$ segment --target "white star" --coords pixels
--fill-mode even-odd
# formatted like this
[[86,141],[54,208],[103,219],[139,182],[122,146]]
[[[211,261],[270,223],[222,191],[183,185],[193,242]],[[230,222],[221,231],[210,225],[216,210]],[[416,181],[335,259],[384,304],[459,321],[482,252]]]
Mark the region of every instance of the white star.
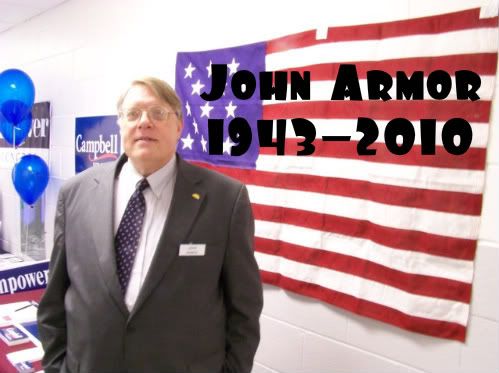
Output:
[[231,143],[230,137],[227,137],[226,141],[223,144],[223,153],[226,153],[230,155],[231,148],[236,144],[232,142]]
[[206,66],[206,68],[208,72],[208,77],[210,77],[212,73],[212,69],[211,68],[212,64],[212,60],[211,59],[208,66]]
[[188,77],[191,78],[192,78],[192,73],[196,68],[192,66],[192,63],[189,63],[189,65],[186,69],[185,67],[184,69],[186,73],[184,77],[184,79]]
[[210,116],[210,112],[213,108],[213,106],[209,105],[209,104],[208,100],[201,108],[202,111],[201,115],[201,119],[204,115],[205,116],[209,118]]
[[230,76],[235,73],[237,72],[237,68],[239,67],[240,63],[236,63],[235,58],[233,58],[231,64],[229,64],[227,65],[230,70],[229,75]]
[[207,152],[207,146],[206,148],[207,142],[206,140],[205,140],[203,135],[202,134],[201,140],[201,142],[200,140],[202,146],[203,152]]
[[195,134],[198,134],[199,133],[198,126],[198,125],[195,121],[194,119],[193,124],[193,126],[195,130]]
[[191,95],[194,95],[192,94],[197,93],[199,96],[201,93],[201,89],[206,85],[202,84],[201,83],[199,79],[198,80],[195,84],[191,84],[192,88],[192,92]]
[[235,109],[238,107],[234,105],[233,106],[232,101],[230,101],[229,105],[225,106],[225,108],[227,112],[226,118],[228,118],[230,116],[235,117]]
[[191,116],[191,110],[190,106],[188,102],[186,102],[185,107],[187,112],[187,116]]
[[188,149],[192,150],[192,145],[194,141],[190,136],[190,134],[189,132],[185,138],[181,138],[181,140],[183,143],[182,149],[184,149],[188,148]]

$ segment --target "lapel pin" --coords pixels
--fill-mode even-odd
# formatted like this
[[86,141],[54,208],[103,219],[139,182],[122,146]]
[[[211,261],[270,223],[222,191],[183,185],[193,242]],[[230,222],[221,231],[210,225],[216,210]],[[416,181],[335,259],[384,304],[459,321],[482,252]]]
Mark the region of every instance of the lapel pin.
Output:
[[193,193],[192,196],[192,198],[198,200],[200,199],[200,195],[197,193]]

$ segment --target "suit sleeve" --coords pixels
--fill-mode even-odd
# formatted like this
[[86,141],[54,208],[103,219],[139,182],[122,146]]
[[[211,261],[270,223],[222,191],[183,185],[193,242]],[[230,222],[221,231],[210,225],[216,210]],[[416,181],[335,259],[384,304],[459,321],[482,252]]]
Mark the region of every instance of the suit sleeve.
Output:
[[230,223],[228,244],[223,269],[223,284],[227,315],[226,324],[226,357],[224,367],[224,373],[248,373],[252,370],[253,361],[260,338],[259,320],[263,305],[263,299],[261,279],[259,271],[254,255],[254,220],[246,186],[242,186],[240,190],[234,206]]
[[67,340],[66,331],[66,316],[64,304],[65,295],[70,283],[67,271],[66,263],[65,240],[65,205],[63,191],[61,190],[58,200],[56,212],[54,231],[54,244],[49,269],[49,277],[48,284],[38,308],[38,323],[40,338],[45,352],[42,362],[43,367],[46,373],[53,373],[61,371],[64,361],[66,353],[66,344]]

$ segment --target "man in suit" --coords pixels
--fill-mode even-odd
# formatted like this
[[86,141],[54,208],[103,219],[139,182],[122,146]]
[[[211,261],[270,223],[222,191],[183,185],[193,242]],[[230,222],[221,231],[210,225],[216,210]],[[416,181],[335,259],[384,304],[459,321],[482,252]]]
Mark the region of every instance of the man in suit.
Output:
[[259,318],[263,304],[261,282],[253,251],[254,223],[247,191],[244,185],[220,174],[188,164],[174,152],[182,130],[181,104],[173,88],[155,77],[134,81],[118,101],[119,123],[125,153],[118,161],[91,168],[69,180],[61,189],[58,200],[48,286],[39,306],[38,319],[41,340],[45,351],[42,363],[47,373],[56,372],[146,372],[183,373],[250,372],[259,340]]

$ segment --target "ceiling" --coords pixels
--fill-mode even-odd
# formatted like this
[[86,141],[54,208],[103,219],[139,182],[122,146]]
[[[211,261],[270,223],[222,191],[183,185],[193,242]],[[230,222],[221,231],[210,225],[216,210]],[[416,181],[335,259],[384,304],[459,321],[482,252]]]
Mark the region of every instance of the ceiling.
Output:
[[32,18],[49,10],[69,0],[0,0],[0,33],[4,32],[9,29],[25,22]]

